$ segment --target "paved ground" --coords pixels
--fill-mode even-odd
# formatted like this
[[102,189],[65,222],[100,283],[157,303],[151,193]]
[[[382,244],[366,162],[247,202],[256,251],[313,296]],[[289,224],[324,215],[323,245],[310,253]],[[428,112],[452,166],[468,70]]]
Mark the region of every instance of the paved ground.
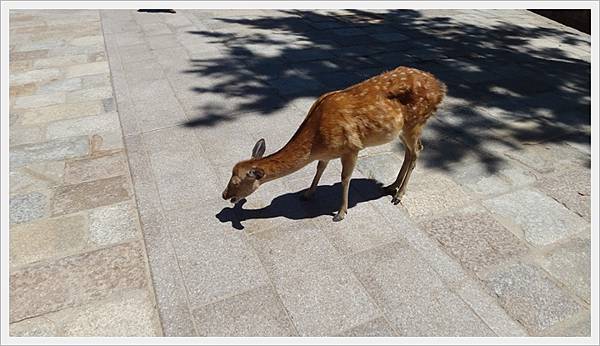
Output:
[[160,335],[161,331],[149,274],[143,240],[118,116],[115,104],[99,11],[12,11],[10,15],[10,326],[11,335],[37,336],[42,335],[84,336],[89,335]]
[[[11,14],[11,179],[11,333],[67,334],[266,335],[507,336],[530,335],[590,335],[590,37],[525,11],[211,11],[189,10],[171,14],[100,10],[102,33],[97,11]],[[271,153],[287,142],[317,96],[399,65],[411,65],[433,72],[449,86],[449,97],[424,133],[424,149],[402,205],[396,206],[380,194],[374,179],[389,183],[402,165],[402,148],[397,142],[363,151],[351,187],[351,206],[346,220],[335,224],[330,219],[339,202],[339,162],[328,167],[314,202],[301,202],[297,193],[308,186],[316,167],[310,166],[286,178],[266,184],[240,208],[219,199],[234,162],[248,157],[255,141],[264,137]],[[146,279],[146,254],[162,330],[158,330]],[[106,89],[109,66],[113,89]],[[139,241],[138,214],[145,246]],[[145,316],[132,322],[121,322],[130,316]],[[78,31],[64,25],[81,25]]]

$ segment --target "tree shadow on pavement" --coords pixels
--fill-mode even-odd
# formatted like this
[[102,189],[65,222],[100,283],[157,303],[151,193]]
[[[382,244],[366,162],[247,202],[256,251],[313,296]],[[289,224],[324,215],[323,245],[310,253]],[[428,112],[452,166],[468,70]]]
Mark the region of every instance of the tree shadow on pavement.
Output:
[[[312,11],[286,10],[245,17],[223,11],[214,14],[204,11],[193,12],[207,29],[192,32],[201,40],[218,47],[218,51],[192,60],[192,68],[184,72],[197,76],[199,83],[192,89],[209,101],[199,104],[196,116],[185,125],[191,127],[215,127],[224,122],[239,121],[242,127],[245,114],[258,114],[268,117],[301,100],[311,100],[325,92],[345,87],[379,73],[402,65],[416,67],[433,73],[448,86],[448,97],[426,128],[424,139],[426,154],[421,161],[427,166],[447,171],[455,162],[469,158],[477,159],[490,172],[498,171],[505,159],[503,152],[522,149],[529,144],[541,142],[590,145],[590,70],[588,41],[573,32],[523,22],[516,12],[495,12],[459,11],[368,10]],[[302,112],[307,112],[311,102],[305,101],[297,108]],[[557,40],[559,47],[555,47],[550,39]]]
[[[244,209],[243,206],[246,200],[242,200],[231,207],[224,207],[216,216],[221,223],[231,222],[233,228],[240,230],[244,228],[242,222],[254,219],[271,219],[279,217],[295,220],[316,218],[320,216],[327,215],[333,216],[338,210],[340,206],[341,196],[341,184],[337,183],[332,185],[323,185],[319,186],[310,200],[305,200],[301,198],[301,194],[304,190],[296,192],[288,193],[275,197],[268,206],[258,209]],[[349,209],[359,204],[380,198],[385,195],[381,183],[371,179],[360,178],[351,180],[351,190],[349,194],[348,205]]]

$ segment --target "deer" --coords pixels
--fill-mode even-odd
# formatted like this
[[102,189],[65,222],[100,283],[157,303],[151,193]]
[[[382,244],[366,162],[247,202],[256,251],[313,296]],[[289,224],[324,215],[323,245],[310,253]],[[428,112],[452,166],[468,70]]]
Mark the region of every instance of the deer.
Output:
[[395,181],[387,186],[383,187],[385,193],[392,196],[392,204],[399,204],[403,197],[410,177],[420,153],[423,149],[421,138],[422,131],[428,119],[434,114],[447,92],[447,87],[432,74],[415,68],[401,66],[343,89],[325,93],[314,102],[304,120],[288,142],[279,150],[269,156],[263,156],[266,149],[265,139],[260,139],[254,146],[250,159],[241,161],[233,166],[231,178],[222,194],[222,198],[234,204],[250,195],[263,184],[290,174],[318,160],[316,172],[310,186],[302,194],[303,199],[311,199],[330,160],[340,158],[342,166],[341,178],[342,200],[338,212],[333,216],[333,221],[342,221],[348,212],[348,199],[350,180],[356,164],[359,151],[368,147],[382,145],[399,137],[405,148],[403,162]]

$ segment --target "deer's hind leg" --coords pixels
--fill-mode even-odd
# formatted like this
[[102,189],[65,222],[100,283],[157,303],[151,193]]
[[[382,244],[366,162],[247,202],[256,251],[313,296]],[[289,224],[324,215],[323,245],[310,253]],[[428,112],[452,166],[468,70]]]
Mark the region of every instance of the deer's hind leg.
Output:
[[401,136],[402,141],[405,147],[405,157],[402,166],[395,182],[386,188],[386,191],[393,195],[392,203],[396,204],[400,203],[401,199],[405,192],[410,177],[420,153],[422,151],[423,147],[421,140],[422,124],[412,128],[404,130]]
[[347,212],[348,206],[348,201],[349,187],[351,176],[355,167],[358,154],[358,152],[351,152],[341,156],[342,168],[341,180],[342,190],[342,202],[338,213],[334,216],[333,221],[340,221],[344,219]]

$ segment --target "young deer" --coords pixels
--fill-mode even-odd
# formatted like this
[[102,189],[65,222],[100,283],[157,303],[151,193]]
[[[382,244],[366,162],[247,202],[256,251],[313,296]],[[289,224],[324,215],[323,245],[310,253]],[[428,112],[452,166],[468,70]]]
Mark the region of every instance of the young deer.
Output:
[[232,176],[222,196],[234,203],[254,192],[262,184],[297,171],[313,161],[318,160],[317,170],[311,185],[304,193],[304,197],[310,198],[315,191],[319,181],[329,161],[340,157],[342,165],[342,203],[333,221],[343,220],[347,212],[348,202],[349,182],[356,163],[358,152],[366,147],[384,144],[399,136],[405,147],[405,155],[403,163],[396,180],[384,189],[393,196],[392,202],[396,204],[400,202],[420,151],[423,149],[420,138],[423,127],[442,100],[446,92],[446,86],[430,74],[413,68],[399,67],[393,70],[371,78],[342,90],[335,91],[322,95],[312,106],[302,124],[286,145],[274,154],[264,157],[265,143],[263,138],[257,142],[253,150],[251,159],[239,162],[233,167]]

